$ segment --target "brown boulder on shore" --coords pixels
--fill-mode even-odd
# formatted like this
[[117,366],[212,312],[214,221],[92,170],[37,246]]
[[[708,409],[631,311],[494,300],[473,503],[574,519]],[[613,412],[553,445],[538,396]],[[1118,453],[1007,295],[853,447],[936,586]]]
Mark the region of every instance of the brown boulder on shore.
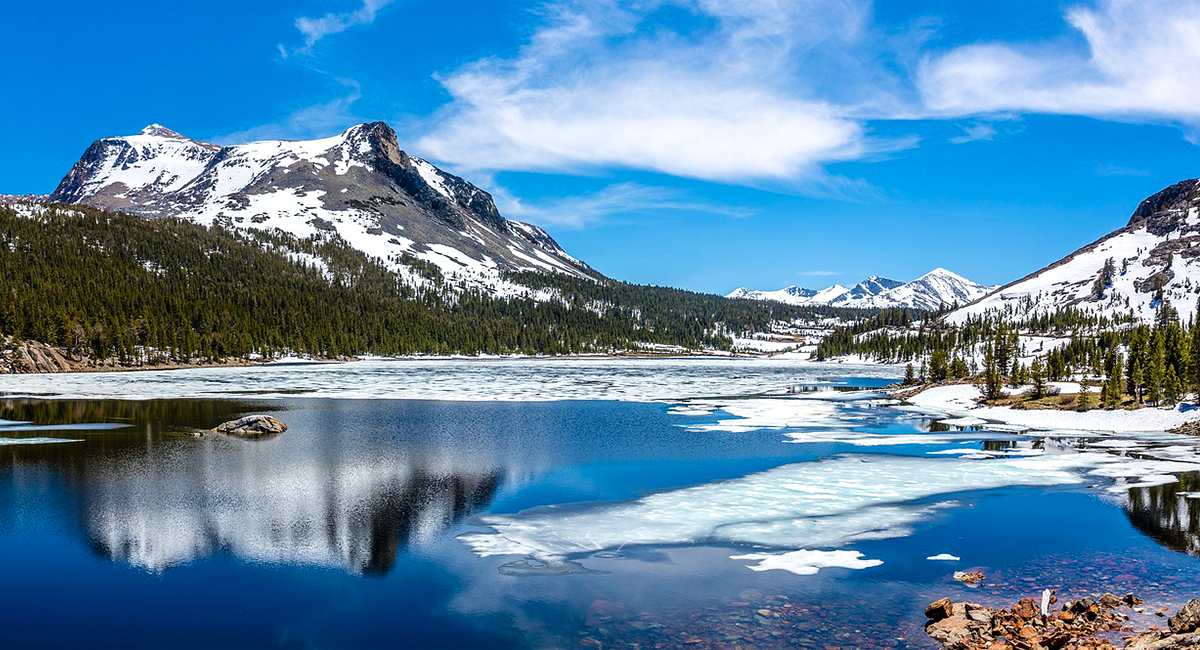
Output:
[[[1097,598],[1087,597],[1063,603],[1057,611],[1043,610],[1035,600],[1026,597],[1008,609],[992,610],[973,603],[947,603],[948,599],[939,600],[926,608],[927,617],[926,632],[932,639],[953,650],[1066,650],[1072,648],[1087,648],[1097,650],[1116,650],[1117,646],[1110,641],[1114,632],[1132,632],[1126,625],[1128,618],[1116,610],[1121,607],[1139,604],[1141,600],[1131,595],[1120,598],[1107,593]],[[1131,650],[1175,650],[1192,646],[1186,645],[1151,645],[1162,642],[1167,634],[1155,632],[1153,637],[1144,635],[1146,645],[1128,645]],[[1179,624],[1184,627],[1194,624],[1200,625],[1200,601],[1195,601],[1195,608],[1181,610]],[[1043,603],[1053,603],[1052,592],[1043,593]],[[1193,634],[1171,636],[1177,640]],[[945,616],[948,606],[950,614]]]
[[1200,626],[1200,600],[1193,599],[1167,620],[1169,630],[1152,630],[1142,634],[1130,640],[1126,646],[1126,650],[1183,650],[1200,648],[1200,632],[1197,631]]
[[232,421],[226,422],[214,428],[213,431],[235,436],[255,438],[279,435],[287,430],[286,424],[276,418],[266,415],[250,415]]

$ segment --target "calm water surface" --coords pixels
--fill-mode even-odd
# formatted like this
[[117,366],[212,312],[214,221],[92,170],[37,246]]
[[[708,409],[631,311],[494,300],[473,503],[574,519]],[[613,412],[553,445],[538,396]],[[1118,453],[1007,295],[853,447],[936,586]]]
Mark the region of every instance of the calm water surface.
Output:
[[[893,465],[897,457],[931,458],[929,445],[790,444],[778,428],[734,432],[702,428],[729,416],[720,411],[686,416],[669,403],[589,400],[513,402],[288,397],[276,399],[60,400],[12,399],[2,403],[1,419],[72,428],[8,426],[8,437],[52,437],[79,442],[0,446],[0,546],[7,560],[0,609],[4,647],[405,647],[409,648],[930,647],[920,631],[924,604],[943,595],[1004,603],[1043,588],[1133,590],[1156,603],[1176,603],[1197,592],[1199,519],[1182,493],[1198,487],[1195,477],[1114,497],[1093,483],[995,488],[922,497],[903,507],[930,511],[884,536],[862,535],[849,547],[883,564],[866,569],[824,568],[814,575],[751,570],[733,555],[771,551],[771,545],[740,543],[759,522],[740,519],[705,536],[667,542],[666,528],[713,516],[671,496],[692,485],[735,492],[748,475],[847,461]],[[499,520],[520,526],[549,521],[548,547],[567,539],[566,521],[595,521],[597,540],[629,539],[557,557],[480,554],[479,538],[491,544]],[[933,435],[930,419],[865,402],[836,402],[836,415],[850,432]],[[290,425],[288,433],[265,441],[193,435],[189,432],[252,412],[272,412]],[[1011,436],[976,431],[934,449],[994,448],[1010,444]],[[948,579],[952,570],[983,567],[991,585],[973,591]],[[844,386],[877,387],[888,380],[850,377]],[[925,560],[944,551],[964,558],[959,564]],[[661,503],[680,503],[677,513],[652,510]]]

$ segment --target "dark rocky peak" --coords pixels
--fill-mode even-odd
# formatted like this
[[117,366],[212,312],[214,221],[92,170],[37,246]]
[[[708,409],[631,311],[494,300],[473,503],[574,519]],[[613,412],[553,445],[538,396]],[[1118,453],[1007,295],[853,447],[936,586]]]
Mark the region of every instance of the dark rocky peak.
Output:
[[903,285],[905,283],[876,275],[872,275],[853,287],[849,292],[855,295],[872,296],[877,295],[889,289],[895,288]]
[[343,142],[342,146],[353,158],[360,159],[375,155],[380,155],[397,164],[402,164],[406,155],[399,148],[397,137],[393,129],[384,122],[372,122],[353,126],[343,132],[342,137]]
[[[1127,228],[1144,224],[1150,232],[1161,236],[1171,232],[1184,229],[1189,212],[1194,208],[1200,207],[1200,179],[1189,179],[1175,184],[1143,200],[1131,216]],[[1198,230],[1194,226],[1191,230]]]

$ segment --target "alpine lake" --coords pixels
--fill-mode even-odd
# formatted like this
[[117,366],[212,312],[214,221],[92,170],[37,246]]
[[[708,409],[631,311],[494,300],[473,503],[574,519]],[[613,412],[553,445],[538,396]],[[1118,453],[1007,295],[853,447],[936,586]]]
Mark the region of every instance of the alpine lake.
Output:
[[[1108,591],[1138,594],[1152,610],[1182,605],[1200,590],[1200,473],[1187,470],[1197,444],[1185,436],[956,427],[940,423],[948,416],[899,405],[879,390],[902,374],[894,367],[731,359],[566,359],[375,361],[153,372],[0,377],[0,546],[6,558],[0,612],[3,647],[454,648],[935,648],[923,632],[925,604],[944,596],[1002,606],[1053,588],[1063,597]],[[243,439],[202,431],[254,412],[281,418],[290,430],[273,438]],[[951,579],[955,570],[980,570],[987,578],[975,587]]]

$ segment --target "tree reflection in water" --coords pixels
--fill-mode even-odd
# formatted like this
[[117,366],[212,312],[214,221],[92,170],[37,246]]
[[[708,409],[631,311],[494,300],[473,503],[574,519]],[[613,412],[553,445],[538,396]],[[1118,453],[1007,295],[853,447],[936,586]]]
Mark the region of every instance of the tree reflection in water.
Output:
[[1153,487],[1138,487],[1130,489],[1125,505],[1125,511],[1131,522],[1140,530],[1164,545],[1176,550],[1200,556],[1200,499],[1192,497],[1200,497],[1200,472],[1180,474],[1177,482]]

